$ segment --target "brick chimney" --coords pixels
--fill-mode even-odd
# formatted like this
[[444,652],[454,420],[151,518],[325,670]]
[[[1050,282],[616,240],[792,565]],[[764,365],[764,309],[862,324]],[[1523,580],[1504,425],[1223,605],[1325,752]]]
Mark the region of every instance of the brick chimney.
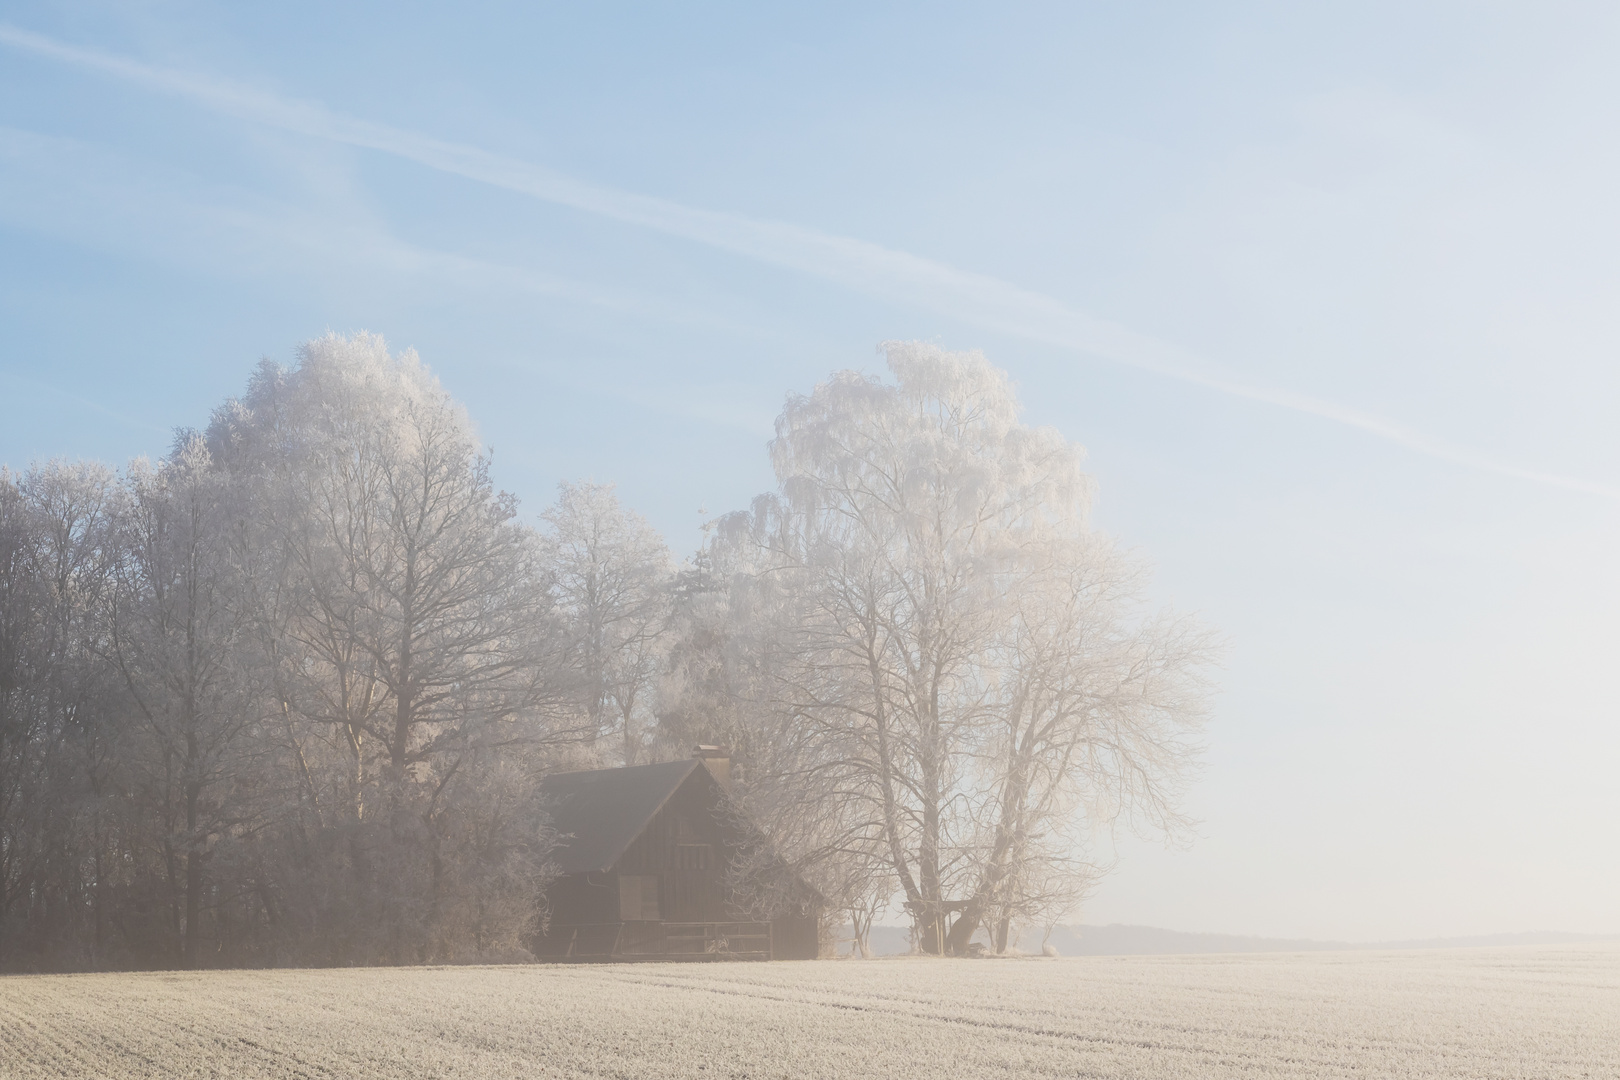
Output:
[[732,771],[729,748],[723,746],[699,744],[694,747],[693,756],[702,761],[705,766],[724,791],[730,792],[732,785]]

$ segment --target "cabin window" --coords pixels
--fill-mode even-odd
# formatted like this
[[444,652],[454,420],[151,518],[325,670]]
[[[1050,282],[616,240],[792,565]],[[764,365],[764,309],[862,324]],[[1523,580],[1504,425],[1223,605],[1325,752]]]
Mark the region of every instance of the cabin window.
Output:
[[707,871],[715,867],[712,846],[707,844],[691,844],[683,843],[676,846],[676,869],[684,871]]
[[654,875],[621,875],[619,879],[620,918],[624,921],[660,921],[658,898],[658,877]]

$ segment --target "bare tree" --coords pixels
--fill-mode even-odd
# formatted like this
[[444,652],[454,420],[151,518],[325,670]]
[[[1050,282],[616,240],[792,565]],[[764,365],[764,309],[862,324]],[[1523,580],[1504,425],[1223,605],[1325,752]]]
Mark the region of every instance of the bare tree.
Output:
[[1063,877],[1051,871],[1072,859],[1075,881],[1085,882],[1091,865],[1076,854],[1080,837],[1065,834],[1077,811],[1086,822],[1110,822],[1122,816],[1150,830],[1174,836],[1188,824],[1177,809],[1179,794],[1194,762],[1198,745],[1190,738],[1203,712],[1208,687],[1202,673],[1216,656],[1212,636],[1189,619],[1166,615],[1140,617],[1143,573],[1098,537],[1056,537],[1028,555],[1030,572],[1008,596],[1007,622],[990,657],[999,672],[999,693],[993,697],[979,772],[992,782],[980,817],[990,828],[975,859],[976,882],[948,943],[957,952],[994,907],[1002,908],[992,930],[998,949],[1006,948],[1009,921],[1020,909],[1019,895],[1033,879],[1030,866],[1040,863],[1046,883]]
[[[1175,796],[1194,756],[1204,688],[1197,672],[1210,655],[1207,636],[1176,618],[1132,621],[1139,579],[1086,526],[1090,481],[1080,470],[1080,452],[1051,430],[1024,427],[1006,376],[979,357],[909,343],[884,348],[895,384],[842,372],[805,397],[789,398],[771,448],[780,490],[722,523],[712,558],[732,568],[732,609],[767,676],[756,685],[754,768],[771,777],[780,807],[762,810],[773,825],[839,819],[839,828],[817,830],[823,849],[838,849],[842,837],[878,837],[925,950],[959,952],[996,904],[1006,910],[1021,864],[1065,842],[1084,841],[1074,822],[1127,816],[1149,828],[1176,829]],[[837,812],[806,812],[809,804],[838,806]]]
[[39,783],[51,741],[45,682],[51,663],[39,614],[46,609],[45,588],[38,559],[40,522],[17,477],[8,470],[0,470],[0,964],[9,960],[13,941],[22,937],[13,927],[12,913],[34,885],[45,850],[40,840],[45,799]]
[[[342,810],[347,862],[360,879],[355,904],[380,909],[391,956],[427,950],[444,925],[455,865],[446,830],[452,793],[467,790],[465,768],[502,750],[579,737],[563,720],[574,689],[566,670],[565,640],[548,587],[552,579],[536,535],[515,521],[515,499],[495,490],[467,418],[412,353],[391,356],[381,339],[361,334],[352,340],[331,336],[306,344],[294,371],[262,367],[246,399],[217,416],[212,441],[233,448],[232,467],[256,476],[270,529],[260,542],[281,554],[265,560],[264,634],[277,661],[275,688],[284,717],[282,743],[308,792],[307,805],[319,824],[321,799]],[[344,762],[335,789],[323,793],[321,777],[320,757]]]
[[[380,339],[364,335],[309,342],[293,369],[262,362],[243,397],[217,409],[205,437],[186,432],[156,467],[137,461],[120,480],[102,466],[47,464],[19,476],[0,469],[0,968],[400,961],[516,954],[541,911],[550,833],[537,781],[596,730],[579,717],[579,677],[545,544],[515,519],[515,499],[495,490],[469,421],[413,354],[391,355]],[[605,696],[635,745],[655,661],[655,634],[634,635],[604,680]],[[639,518],[614,510],[642,545],[667,556]]]
[[207,867],[216,841],[232,829],[249,826],[254,812],[251,791],[256,779],[254,733],[262,700],[253,663],[242,661],[250,625],[227,488],[212,467],[201,437],[182,434],[172,455],[154,469],[136,465],[129,478],[130,500],[119,521],[121,542],[116,563],[108,650],[144,723],[134,744],[139,787],[162,828],[157,838],[170,893],[171,927],[183,966],[197,967],[201,959]]
[[643,757],[651,730],[652,693],[660,670],[662,647],[669,621],[671,560],[662,538],[642,517],[622,507],[611,485],[560,483],[557,502],[544,513],[546,559],[554,576],[559,605],[568,619],[575,662],[582,675],[585,714],[592,731],[619,736],[623,765],[634,765]]
[[[113,888],[129,878],[120,818],[127,798],[120,752],[128,745],[116,719],[124,706],[115,677],[97,655],[105,643],[103,610],[110,593],[110,561],[114,556],[114,528],[123,499],[111,470],[98,464],[53,461],[29,470],[20,485],[35,522],[33,567],[39,587],[34,611],[44,632],[35,670],[44,693],[36,702],[46,713],[39,732],[32,813],[44,818],[50,858],[32,888],[35,901],[54,896],[56,913],[73,912],[78,918],[57,921],[49,936],[57,938],[56,948],[99,965],[108,959]],[[77,949],[67,942],[79,930],[87,931]]]

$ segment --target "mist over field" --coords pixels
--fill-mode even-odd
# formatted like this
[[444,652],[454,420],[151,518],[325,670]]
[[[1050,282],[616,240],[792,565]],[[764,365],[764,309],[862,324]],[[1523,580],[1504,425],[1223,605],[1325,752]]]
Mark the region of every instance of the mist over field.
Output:
[[1620,727],[1612,669],[1620,648],[1620,144],[1620,11],[1603,4],[1011,4],[647,5],[124,4],[19,0],[0,13],[0,1075],[645,1075],[1602,1076],[1620,1055]]
[[301,340],[370,329],[420,353],[476,420],[496,488],[514,492],[529,526],[562,481],[609,483],[682,561],[701,545],[704,524],[774,486],[765,444],[784,400],[842,369],[880,372],[875,342],[914,339],[985,353],[1014,380],[1028,425],[1054,427],[1088,452],[1093,524],[1153,564],[1150,602],[1198,615],[1228,642],[1202,776],[1182,804],[1199,842],[1169,847],[1122,830],[1097,838],[1096,856],[1111,866],[1082,917],[1206,932],[1367,941],[1534,931],[1615,932],[1620,886],[1613,860],[1620,809],[1609,772],[1619,750],[1606,667],[1618,638],[1614,323],[1613,14],[1600,4],[1489,12],[1444,5],[1175,9],[1161,18],[1032,4],[1008,11],[852,7],[815,16],[736,11],[569,14],[479,6],[456,18],[347,6],[302,17],[191,4],[172,12],[22,4],[0,25],[0,320],[0,458],[15,471],[46,460],[162,458],[177,424],[201,426],[262,355],[289,365]]

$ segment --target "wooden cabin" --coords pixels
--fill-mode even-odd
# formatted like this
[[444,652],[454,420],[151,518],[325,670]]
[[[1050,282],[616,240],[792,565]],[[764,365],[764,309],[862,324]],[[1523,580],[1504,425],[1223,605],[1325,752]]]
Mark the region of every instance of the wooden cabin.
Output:
[[699,747],[695,758],[656,764],[550,775],[541,782],[561,841],[550,857],[562,873],[547,890],[550,923],[533,950],[540,959],[575,961],[767,959],[814,959],[818,954],[821,898],[777,862],[770,872],[784,876],[774,893],[788,898],[769,919],[751,918],[733,904],[727,880],[751,834],[728,807],[729,760],[719,748]]

